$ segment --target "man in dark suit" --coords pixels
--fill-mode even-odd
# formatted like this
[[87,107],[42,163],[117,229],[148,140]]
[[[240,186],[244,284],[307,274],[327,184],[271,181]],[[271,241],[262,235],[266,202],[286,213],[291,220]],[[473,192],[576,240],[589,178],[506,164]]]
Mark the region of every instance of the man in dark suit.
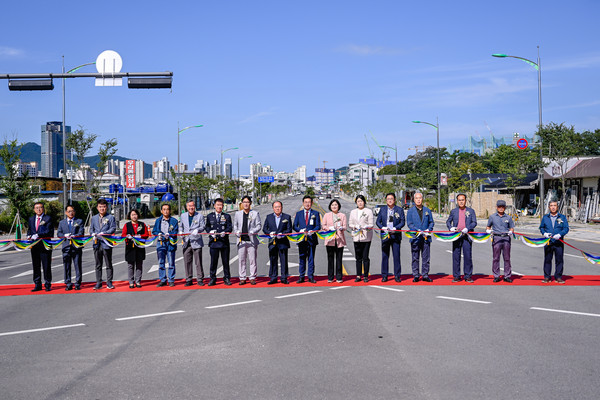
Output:
[[452,242],[453,252],[453,282],[459,282],[461,279],[460,267],[461,257],[462,250],[464,261],[464,277],[466,282],[473,283],[472,275],[473,271],[472,254],[472,240],[467,234],[477,226],[477,222],[475,212],[472,208],[466,207],[466,194],[459,194],[456,198],[458,207],[452,210],[447,221],[447,227],[452,232],[462,232],[462,235],[456,240]]
[[72,205],[68,205],[65,209],[66,218],[60,221],[57,232],[57,237],[66,239],[63,243],[62,252],[64,271],[64,282],[66,285],[65,290],[68,291],[72,289],[72,284],[71,265],[74,265],[76,275],[75,290],[80,290],[82,281],[82,248],[74,246],[70,238],[84,235],[84,226],[82,220],[75,218],[75,210]]
[[229,264],[230,250],[229,236],[233,228],[231,216],[223,212],[224,200],[219,198],[214,201],[214,212],[209,213],[206,218],[205,230],[210,234],[209,239],[209,244],[211,261],[210,268],[210,280],[207,286],[214,286],[216,283],[216,274],[219,256],[220,254],[223,266],[224,280],[225,285],[231,285],[231,281],[230,268]]
[[[423,205],[423,194],[419,192],[414,194],[413,199],[415,205],[408,210],[406,215],[407,225],[410,230],[420,232],[417,237],[410,239],[412,258],[412,264],[413,282],[418,282],[421,277],[424,282],[433,282],[429,276],[430,264],[430,246],[432,240],[428,233],[433,230],[434,224],[433,215],[430,209]],[[420,255],[422,261],[420,274],[419,267],[419,259]]]
[[[31,254],[33,270],[33,276],[34,288],[32,292],[42,291],[41,276],[42,267],[43,269],[45,291],[51,291],[52,273],[51,268],[52,250],[46,250],[42,242],[38,242],[37,244],[31,247]],[[37,201],[34,205],[34,211],[35,215],[29,218],[28,223],[27,240],[50,239],[54,236],[54,230],[51,217],[45,214],[44,204]]]
[[285,284],[289,284],[288,279],[288,250],[290,246],[289,239],[283,234],[288,234],[292,232],[292,225],[291,216],[282,212],[283,208],[281,201],[275,201],[272,206],[274,212],[270,214],[266,217],[263,229],[263,233],[270,235],[269,244],[269,257],[270,261],[269,278],[270,278],[269,285],[277,283],[278,269],[278,257],[281,267],[281,283]]
[[297,283],[303,283],[306,271],[306,264],[308,260],[308,281],[312,283],[316,283],[314,276],[314,259],[316,247],[318,244],[318,236],[313,232],[321,230],[321,221],[319,213],[312,209],[312,197],[306,194],[303,198],[303,209],[296,213],[293,228],[297,232],[305,233],[305,237],[303,241],[298,242],[299,258],[299,278]]
[[390,248],[391,248],[394,260],[394,274],[396,282],[401,282],[401,271],[400,248],[402,237],[402,232],[394,232],[402,229],[405,224],[404,212],[402,208],[396,205],[396,198],[394,193],[387,193],[386,200],[387,207],[380,207],[376,222],[377,227],[381,229],[380,233],[382,242],[382,261],[381,268],[382,282],[386,282],[388,279],[389,264]]
[[555,281],[560,284],[566,283],[562,278],[563,273],[564,255],[564,244],[561,239],[569,232],[569,226],[567,218],[565,215],[558,213],[558,203],[555,199],[549,202],[549,214],[544,215],[539,228],[541,233],[547,238],[551,238],[548,244],[544,248],[544,276],[543,283],[547,283],[551,282],[552,263],[553,255],[555,260]]

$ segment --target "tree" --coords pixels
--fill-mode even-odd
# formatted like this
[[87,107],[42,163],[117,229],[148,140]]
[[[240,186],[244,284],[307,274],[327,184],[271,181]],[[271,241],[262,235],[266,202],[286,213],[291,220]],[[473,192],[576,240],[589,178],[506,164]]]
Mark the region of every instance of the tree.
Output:
[[586,131],[580,134],[581,137],[580,142],[580,155],[589,156],[596,156],[600,155],[600,129],[596,129],[594,132]]
[[9,140],[5,139],[3,145],[0,149],[0,162],[6,171],[6,175],[0,177],[0,189],[6,197],[8,202],[10,216],[13,218],[19,212],[24,213],[23,218],[27,217],[34,197],[26,170],[22,176],[17,176],[16,164],[20,162],[21,152],[23,144],[17,142],[17,139]]
[[559,124],[551,123],[543,126],[539,133],[541,137],[543,145],[543,153],[548,155],[549,160],[556,163],[559,169],[563,197],[566,193],[565,186],[565,176],[569,160],[577,156],[582,147],[580,137],[575,131],[574,126],[567,127],[564,123]]

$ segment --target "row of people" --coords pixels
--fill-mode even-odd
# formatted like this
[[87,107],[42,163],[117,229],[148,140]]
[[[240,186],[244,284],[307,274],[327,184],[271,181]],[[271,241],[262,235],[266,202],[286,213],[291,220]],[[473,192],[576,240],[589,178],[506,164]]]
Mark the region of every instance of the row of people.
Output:
[[[239,285],[256,284],[258,270],[257,265],[258,235],[261,231],[269,237],[269,284],[281,283],[289,285],[288,252],[291,243],[287,236],[293,232],[306,233],[305,239],[298,242],[299,260],[299,275],[297,283],[314,282],[315,256],[318,240],[315,231],[325,230],[336,232],[325,239],[328,269],[328,282],[341,282],[343,250],[347,245],[345,231],[349,229],[353,240],[356,263],[356,282],[369,280],[370,266],[369,254],[375,226],[381,233],[381,281],[388,281],[390,257],[393,258],[393,273],[396,283],[401,281],[400,247],[402,236],[401,229],[405,226],[419,234],[410,239],[413,281],[429,282],[431,233],[435,225],[432,211],[423,204],[423,194],[414,194],[414,205],[406,212],[396,204],[395,194],[389,193],[386,197],[386,206],[381,207],[376,217],[371,209],[367,208],[364,196],[358,195],[355,200],[356,206],[347,218],[341,211],[341,204],[336,198],[329,203],[329,212],[322,217],[314,208],[311,196],[304,196],[301,210],[293,217],[283,212],[283,204],[279,200],[272,203],[273,212],[267,215],[263,225],[258,211],[251,209],[252,202],[249,196],[242,198],[242,209],[236,212],[233,219],[223,211],[223,199],[214,200],[214,210],[205,217],[197,212],[194,201],[186,201],[186,212],[178,220],[171,216],[170,204],[164,203],[161,208],[161,214],[151,228],[141,221],[137,210],[132,210],[121,234],[125,238],[125,259],[128,265],[129,288],[141,287],[142,271],[147,249],[135,245],[134,238],[146,239],[152,235],[157,236],[156,252],[159,264],[159,287],[175,285],[175,255],[178,243],[169,239],[182,233],[186,286],[192,286],[195,268],[197,285],[203,286],[205,277],[202,261],[203,235],[206,231],[210,255],[209,286],[214,286],[220,257],[226,286],[231,285],[229,233],[235,234],[239,261]],[[90,231],[94,239],[93,249],[95,261],[96,283],[94,289],[101,289],[103,284],[102,270],[105,264],[107,289],[113,289],[112,247],[107,241],[98,239],[98,235],[115,235],[117,227],[114,217],[107,213],[108,203],[102,199],[97,202],[98,213],[92,217]],[[550,201],[550,213],[544,216],[540,225],[540,232],[551,240],[544,248],[544,282],[551,281],[552,257],[556,266],[554,276],[557,282],[562,283],[564,243],[560,240],[569,232],[568,222],[565,216],[557,212],[559,204]],[[512,282],[510,258],[511,234],[514,229],[514,221],[505,213],[506,203],[499,200],[496,213],[489,217],[486,231],[493,234],[492,244],[493,250],[492,272],[496,283],[500,281],[500,256],[504,258],[504,281]],[[82,281],[82,249],[68,239],[62,246],[65,290],[80,290]],[[461,281],[461,255],[465,282],[473,282],[472,239],[467,235],[462,235],[452,243],[453,282]],[[45,290],[51,290],[52,272],[50,267],[52,251],[38,243],[31,247],[33,271],[34,291],[42,290],[41,273],[43,268]],[[452,210],[446,222],[449,231],[468,233],[477,226],[475,211],[466,206],[466,195],[460,194],[457,198],[457,207]],[[28,238],[33,239],[53,237],[54,231],[50,217],[45,215],[43,203],[35,203],[34,208],[35,215],[29,219]],[[65,212],[66,218],[60,221],[56,236],[67,239],[84,234],[83,220],[76,218],[73,206],[67,206]],[[73,286],[71,266],[75,268],[76,276]]]

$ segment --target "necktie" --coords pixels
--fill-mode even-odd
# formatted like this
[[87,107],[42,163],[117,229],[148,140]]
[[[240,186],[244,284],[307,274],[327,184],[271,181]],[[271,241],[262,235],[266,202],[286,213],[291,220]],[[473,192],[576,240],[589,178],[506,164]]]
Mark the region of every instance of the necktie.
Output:
[[308,226],[308,219],[309,213],[307,210],[305,213],[305,225]]
[[40,219],[39,215],[36,219],[36,231],[38,230],[40,222]]
[[72,230],[72,220],[69,220],[68,223],[69,228],[69,232],[73,231]]

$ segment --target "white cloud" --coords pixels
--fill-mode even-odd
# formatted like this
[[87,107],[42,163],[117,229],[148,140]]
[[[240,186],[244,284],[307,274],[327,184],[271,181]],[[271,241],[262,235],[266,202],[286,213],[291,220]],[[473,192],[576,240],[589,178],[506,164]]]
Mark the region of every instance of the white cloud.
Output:
[[25,52],[22,50],[6,46],[0,46],[0,57],[5,58],[22,56]]

